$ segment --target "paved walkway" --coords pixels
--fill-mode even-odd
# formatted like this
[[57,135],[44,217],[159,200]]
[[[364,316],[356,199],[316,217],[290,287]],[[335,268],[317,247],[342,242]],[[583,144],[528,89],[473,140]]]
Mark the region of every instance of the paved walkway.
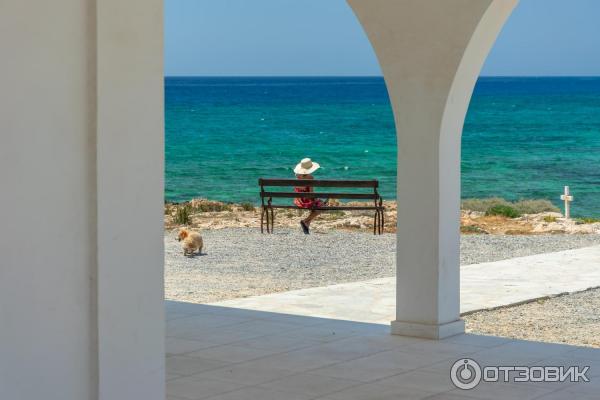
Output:
[[[167,400],[420,400],[482,400],[505,399],[534,400],[597,399],[600,392],[600,350],[468,334],[437,341],[389,335],[389,324],[374,324],[290,315],[198,304],[167,302],[167,333],[166,344]],[[586,375],[590,382],[550,382],[520,383],[510,374],[508,383],[481,382],[472,390],[459,390],[450,379],[452,366],[466,356],[482,366],[589,366]]]
[[[574,292],[600,286],[600,245],[584,248],[510,259],[501,261],[461,266],[461,313],[513,304],[537,298],[568,292]],[[236,299],[215,304],[222,306],[253,310],[376,323],[388,323],[394,319],[395,307],[395,278],[384,278],[373,280],[286,292],[268,295]]]

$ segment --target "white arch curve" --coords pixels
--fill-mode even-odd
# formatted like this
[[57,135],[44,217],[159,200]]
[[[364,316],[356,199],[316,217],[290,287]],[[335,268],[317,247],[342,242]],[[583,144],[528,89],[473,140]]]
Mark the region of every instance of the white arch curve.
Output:
[[398,211],[397,258],[397,295],[396,318],[392,325],[392,332],[399,334],[439,338],[465,331],[460,315],[459,288],[460,146],[463,123],[474,86],[482,65],[498,34],[519,0],[348,0],[370,39],[383,71],[394,113],[397,132],[398,156],[397,193]]

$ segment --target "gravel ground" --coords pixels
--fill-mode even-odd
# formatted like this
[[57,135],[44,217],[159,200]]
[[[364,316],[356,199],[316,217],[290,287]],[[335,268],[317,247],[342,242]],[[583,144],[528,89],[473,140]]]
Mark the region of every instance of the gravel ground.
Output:
[[[202,232],[205,245],[204,254],[193,258],[183,257],[180,246],[172,232],[166,232],[165,283],[166,298],[199,303],[319,286],[393,276],[395,272],[395,234],[376,236],[367,233],[336,231],[306,236],[295,230],[278,229],[274,235],[263,235],[255,228],[229,228]],[[524,236],[482,235],[463,235],[461,241],[461,264],[463,265],[600,244],[600,235],[546,235]]]
[[586,346],[600,348],[600,288],[536,301],[522,305],[487,311],[483,311],[464,316],[467,331],[476,333],[530,340]]
[[600,244],[600,235],[591,234],[587,235],[583,234],[572,235],[566,234],[559,234],[555,235],[461,235],[461,265],[465,265],[485,262],[489,262],[518,257],[585,247]]

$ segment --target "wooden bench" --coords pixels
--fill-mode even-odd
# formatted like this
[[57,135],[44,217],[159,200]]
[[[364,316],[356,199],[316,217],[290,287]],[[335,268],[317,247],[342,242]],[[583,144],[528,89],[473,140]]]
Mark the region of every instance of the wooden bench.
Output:
[[[266,233],[273,233],[274,225],[274,209],[278,208],[285,209],[315,210],[325,212],[339,210],[374,210],[374,219],[373,234],[382,234],[384,225],[384,210],[383,201],[377,190],[379,185],[378,180],[309,180],[287,179],[268,179],[260,178],[259,183],[262,206],[261,219],[261,230],[263,234],[266,228]],[[294,204],[286,205],[272,204],[275,198],[293,199],[298,198],[340,199],[365,200],[373,200],[373,206],[353,205],[347,205],[343,204],[332,206],[327,205],[313,208],[301,208]],[[361,193],[319,192],[299,193],[294,191],[295,187],[343,188],[364,189]],[[291,188],[291,191],[272,191],[273,187],[282,188]]]

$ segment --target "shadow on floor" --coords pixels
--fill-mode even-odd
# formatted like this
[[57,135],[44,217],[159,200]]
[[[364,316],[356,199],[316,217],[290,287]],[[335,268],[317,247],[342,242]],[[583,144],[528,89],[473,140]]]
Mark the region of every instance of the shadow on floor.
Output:
[[[600,390],[600,350],[563,345],[513,340],[489,336],[465,334],[439,341],[390,335],[388,325],[292,315],[217,306],[167,301],[167,399],[255,400],[320,399],[324,400],[387,399],[561,399],[565,398],[592,399]],[[459,390],[449,377],[454,362],[469,357],[482,366],[588,366],[589,383],[515,382],[515,376],[509,376],[507,383],[482,382],[471,390]]]

